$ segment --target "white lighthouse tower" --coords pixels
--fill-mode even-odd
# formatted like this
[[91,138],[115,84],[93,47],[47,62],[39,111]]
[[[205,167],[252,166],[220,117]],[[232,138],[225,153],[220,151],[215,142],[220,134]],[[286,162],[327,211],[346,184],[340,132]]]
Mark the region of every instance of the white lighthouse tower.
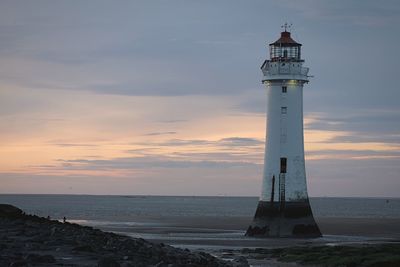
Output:
[[321,233],[313,217],[308,198],[305,169],[303,127],[303,85],[308,82],[308,68],[303,66],[304,60],[301,59],[301,44],[292,39],[286,23],[284,29],[277,41],[269,45],[270,58],[263,63],[261,67],[263,75],[262,83],[267,87],[267,130],[262,191],[257,210],[252,223],[246,232],[246,236],[271,237],[297,236],[306,237],[319,237]]

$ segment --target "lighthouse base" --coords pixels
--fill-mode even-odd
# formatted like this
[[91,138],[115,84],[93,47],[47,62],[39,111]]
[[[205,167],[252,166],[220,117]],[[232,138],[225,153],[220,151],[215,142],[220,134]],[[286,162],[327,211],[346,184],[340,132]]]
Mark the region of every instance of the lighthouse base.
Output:
[[264,238],[265,237],[289,237],[312,238],[321,237],[322,235],[313,217],[312,211],[308,200],[305,201],[280,203],[276,202],[259,201],[256,213],[252,223],[247,230],[246,236],[251,236]]

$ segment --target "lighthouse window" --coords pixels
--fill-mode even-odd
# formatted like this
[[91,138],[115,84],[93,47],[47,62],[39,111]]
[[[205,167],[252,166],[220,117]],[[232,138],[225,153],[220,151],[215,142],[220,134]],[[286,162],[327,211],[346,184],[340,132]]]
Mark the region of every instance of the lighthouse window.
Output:
[[281,114],[287,114],[287,107],[281,107]]
[[282,93],[287,93],[287,87],[286,86],[282,86]]

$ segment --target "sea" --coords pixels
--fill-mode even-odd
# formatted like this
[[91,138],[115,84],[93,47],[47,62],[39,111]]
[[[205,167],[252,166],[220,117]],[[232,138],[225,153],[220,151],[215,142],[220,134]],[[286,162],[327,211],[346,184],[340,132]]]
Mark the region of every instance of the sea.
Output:
[[[230,246],[252,247],[289,245],[294,243],[286,241],[267,242],[246,238],[244,234],[249,223],[254,215],[258,201],[258,197],[192,196],[151,196],[111,195],[30,195],[2,194],[0,198],[0,202],[15,205],[27,213],[62,221],[64,217],[69,222],[95,227],[104,230],[139,238],[143,238],[154,241],[191,249],[203,249],[209,253],[211,247],[218,248]],[[318,198],[309,198],[315,219],[324,219],[329,222],[336,220],[340,222],[340,218],[353,219],[351,222],[356,231],[358,222],[368,221],[373,224],[374,220],[389,221],[396,233],[398,228],[392,225],[400,223],[400,198],[343,198],[322,197]],[[353,242],[366,241],[362,237],[332,236],[324,236],[323,243],[342,242]]]
[[[0,203],[6,203],[14,205],[22,209],[27,213],[57,219],[65,218],[76,220],[109,221],[115,222],[132,220],[141,217],[169,217],[173,216],[180,217],[194,216],[225,217],[245,216],[250,217],[254,215],[258,200],[258,197],[186,196],[120,196],[114,195],[110,196],[104,195],[54,195],[2,194],[0,198]],[[312,209],[315,217],[374,218],[400,218],[400,198],[344,198],[323,197],[319,198],[310,198]]]

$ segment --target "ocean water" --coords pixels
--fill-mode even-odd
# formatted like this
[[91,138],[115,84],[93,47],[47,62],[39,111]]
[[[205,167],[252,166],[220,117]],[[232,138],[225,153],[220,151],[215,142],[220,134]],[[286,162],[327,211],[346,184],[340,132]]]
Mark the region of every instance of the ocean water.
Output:
[[[85,195],[13,195],[0,195],[0,203],[8,203],[23,209],[26,213],[58,219],[64,217],[75,220],[116,221],[134,221],[140,218],[185,217],[253,217],[259,199],[255,197],[202,197],[180,196],[107,196]],[[400,218],[400,199],[396,198],[385,199],[375,198],[331,198],[311,198],[310,200],[315,217],[373,218]]]

